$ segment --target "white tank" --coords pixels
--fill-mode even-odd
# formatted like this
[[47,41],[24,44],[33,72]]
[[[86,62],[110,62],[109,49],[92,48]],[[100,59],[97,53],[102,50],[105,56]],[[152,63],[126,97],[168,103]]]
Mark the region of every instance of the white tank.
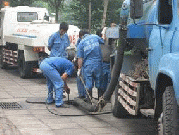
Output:
[[[32,46],[47,46],[48,44],[48,40],[51,35],[59,30],[59,24],[50,24],[49,22],[43,21],[38,21],[34,21],[34,22],[30,24],[17,24],[19,25],[15,28],[15,32],[11,34],[14,36],[20,36],[22,38],[29,38],[34,39]],[[71,43],[70,46],[74,48],[77,41],[79,34],[80,29],[76,26],[72,25],[69,25],[69,28],[67,32],[68,35]]]

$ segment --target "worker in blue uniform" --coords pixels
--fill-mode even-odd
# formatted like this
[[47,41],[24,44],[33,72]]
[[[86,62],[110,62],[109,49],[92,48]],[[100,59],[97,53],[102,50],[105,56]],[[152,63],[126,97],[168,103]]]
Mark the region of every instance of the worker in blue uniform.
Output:
[[[85,33],[84,38],[79,44],[77,49],[78,65],[78,72],[80,72],[80,70],[83,66],[83,70],[85,82],[86,87],[90,96],[91,98],[92,96],[92,89],[95,83],[95,86],[98,90],[101,89],[100,80],[101,82],[102,74],[102,57],[100,45],[105,43],[104,42],[103,39],[97,35],[91,34],[86,34]],[[88,98],[89,100],[89,97]]]
[[[78,94],[78,98],[85,98],[86,96],[86,91],[84,85],[81,80],[82,77],[83,81],[84,80],[83,73],[83,68],[81,68],[81,72],[81,78],[79,77],[77,74],[77,84]],[[79,35],[79,37],[77,41],[76,48],[77,48],[80,42],[85,34],[89,34],[88,33],[86,30],[80,30]],[[76,59],[77,61],[77,58]]]
[[67,50],[66,52],[67,47],[71,44],[70,43],[67,33],[66,33],[68,29],[68,24],[64,22],[63,22],[60,24],[59,31],[56,32],[49,37],[48,42],[48,48],[50,52],[51,50],[50,55],[50,57],[62,57],[67,58]]
[[65,90],[69,95],[69,91],[70,92],[66,82],[67,77],[73,74],[74,68],[74,67],[73,63],[65,58],[59,57],[48,57],[50,58],[45,58],[40,64],[40,69],[41,69],[43,73],[46,78],[47,82],[48,92],[47,103],[51,103],[54,101],[53,96],[53,88],[55,92],[55,103],[56,107],[60,107],[63,106],[63,90]]
[[[98,99],[103,95],[106,90],[108,85],[110,82],[111,77],[110,64],[110,56],[112,53],[112,46],[107,44],[107,42],[105,42],[106,37],[104,35],[103,39],[104,37],[104,43],[105,41],[104,45],[101,45],[102,57],[102,75],[101,88],[99,92],[98,90]],[[102,30],[98,30],[96,34],[101,37],[102,37]]]

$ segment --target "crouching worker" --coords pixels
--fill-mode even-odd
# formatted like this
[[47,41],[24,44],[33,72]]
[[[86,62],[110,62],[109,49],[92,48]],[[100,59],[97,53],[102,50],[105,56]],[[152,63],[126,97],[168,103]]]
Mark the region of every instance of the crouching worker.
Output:
[[40,68],[45,76],[47,81],[48,92],[47,103],[49,104],[53,102],[54,101],[53,96],[53,90],[54,88],[55,96],[55,103],[56,107],[63,107],[63,90],[65,90],[69,95],[70,91],[70,90],[67,85],[66,81],[68,76],[72,75],[74,71],[74,67],[73,63],[65,58],[59,57],[50,57],[43,60],[40,65]]

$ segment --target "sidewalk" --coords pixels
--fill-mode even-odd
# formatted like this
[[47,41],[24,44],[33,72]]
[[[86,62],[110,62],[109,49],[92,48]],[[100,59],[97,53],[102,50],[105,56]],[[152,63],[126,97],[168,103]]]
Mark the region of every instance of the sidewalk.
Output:
[[[0,69],[0,104],[10,105],[15,102],[15,106],[11,106],[11,109],[9,109],[5,106],[5,109],[0,108],[0,134],[13,135],[93,135],[97,134],[104,135],[102,134],[118,135],[120,134],[118,130],[110,126],[110,124],[102,123],[97,119],[92,116],[88,115],[82,116],[75,116],[71,117],[67,116],[58,116],[61,115],[80,115],[84,114],[83,112],[72,105],[69,105],[69,108],[56,108],[54,104],[53,105],[49,105],[33,103],[28,103],[25,101],[29,98],[45,98],[47,95],[46,86],[46,82],[44,78],[28,79],[22,79],[18,76],[18,72],[14,72],[10,73],[5,70]],[[73,100],[77,95],[76,80],[71,78],[69,81],[69,86],[71,89],[70,100]],[[67,101],[67,94],[65,99],[63,99]],[[21,107],[17,106],[20,105]]]

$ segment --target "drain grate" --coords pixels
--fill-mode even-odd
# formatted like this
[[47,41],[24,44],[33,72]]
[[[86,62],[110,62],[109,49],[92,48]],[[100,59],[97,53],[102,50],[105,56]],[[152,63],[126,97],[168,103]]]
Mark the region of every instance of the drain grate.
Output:
[[13,110],[22,109],[22,106],[20,105],[16,102],[0,102],[0,107],[3,109],[12,109]]

